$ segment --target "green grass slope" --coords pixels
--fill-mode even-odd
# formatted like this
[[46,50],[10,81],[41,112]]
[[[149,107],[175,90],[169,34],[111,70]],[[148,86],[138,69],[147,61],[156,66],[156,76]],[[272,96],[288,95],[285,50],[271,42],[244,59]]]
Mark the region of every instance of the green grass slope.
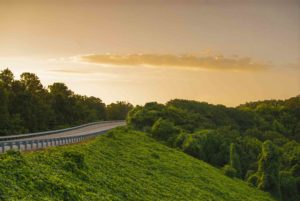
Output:
[[83,200],[87,201],[98,200],[170,200],[227,201],[269,201],[273,200],[269,195],[248,186],[244,182],[226,177],[217,169],[199,160],[193,158],[181,152],[163,145],[150,138],[146,134],[127,130],[123,128],[119,128],[93,140],[82,144],[51,148],[46,150],[22,154],[14,152],[0,156],[0,200]]

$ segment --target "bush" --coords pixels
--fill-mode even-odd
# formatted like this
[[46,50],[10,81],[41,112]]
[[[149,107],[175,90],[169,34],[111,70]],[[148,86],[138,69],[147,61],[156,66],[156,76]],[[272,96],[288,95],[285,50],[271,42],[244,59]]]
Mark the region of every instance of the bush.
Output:
[[249,170],[246,172],[245,178],[246,182],[254,173],[255,175],[255,171],[253,170]]
[[169,142],[174,140],[174,136],[175,137],[180,133],[180,129],[176,128],[173,123],[167,120],[160,118],[154,124],[151,129],[152,136],[157,139],[165,141],[169,141]]
[[225,165],[223,168],[223,171],[225,175],[231,178],[233,178],[237,176],[237,172],[236,169],[235,169],[229,165]]
[[68,167],[72,167],[72,165],[70,163],[76,164],[75,165],[78,169],[82,169],[86,167],[86,165],[84,159],[84,155],[82,153],[75,151],[67,151],[63,153],[63,156],[66,161],[66,163]]
[[251,175],[247,178],[247,182],[252,186],[257,187],[258,185],[258,179],[259,179],[257,174],[253,174]]
[[172,144],[174,148],[175,147],[179,147],[182,148],[184,142],[188,134],[184,133],[186,132],[182,132],[178,135],[177,135]]

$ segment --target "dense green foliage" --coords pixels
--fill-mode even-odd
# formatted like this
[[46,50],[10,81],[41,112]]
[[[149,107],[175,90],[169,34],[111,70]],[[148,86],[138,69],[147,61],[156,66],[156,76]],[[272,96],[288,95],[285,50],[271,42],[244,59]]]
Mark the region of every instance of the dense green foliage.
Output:
[[101,120],[120,120],[125,118],[132,105],[126,102],[121,102],[113,103],[107,106],[98,98],[78,95],[71,91],[64,83],[55,83],[51,85],[46,89],[41,83],[39,79],[35,74],[29,73],[25,73],[21,74],[20,80],[15,80],[13,74],[10,70],[6,69],[0,72],[0,135],[18,134],[28,132],[33,132],[65,127]]
[[235,168],[236,174],[237,177],[241,177],[242,171],[241,173],[241,168],[239,156],[236,149],[236,145],[233,143],[231,143],[230,148],[230,165],[234,170]]
[[[226,175],[243,179],[260,189],[271,192],[278,200],[282,200],[295,201],[300,199],[300,96],[284,100],[277,100],[263,101],[245,104],[235,108],[228,108],[222,105],[212,105],[207,103],[177,99],[170,101],[164,105],[154,102],[135,107],[129,114],[127,119],[128,125],[135,129],[145,131],[155,138],[173,147],[181,149],[185,152],[214,166],[222,169]],[[277,157],[270,159],[269,156]]]
[[61,200],[82,200],[86,201],[101,200],[126,200],[143,201],[152,200],[223,201],[273,201],[269,194],[250,187],[243,181],[229,178],[223,175],[221,171],[203,162],[157,142],[143,133],[129,130],[125,128],[118,128],[92,141],[75,145],[51,148],[41,151],[21,154],[17,152],[10,152],[0,156],[0,200],[28,200],[32,201]]
[[263,143],[262,148],[262,152],[260,156],[259,162],[258,169],[257,173],[254,175],[257,179],[257,181],[255,182],[260,189],[271,192],[274,195],[276,195],[276,197],[281,198],[280,184],[279,177],[279,151],[277,147],[270,141],[268,140]]
[[119,102],[109,104],[106,108],[107,112],[107,118],[111,120],[125,120],[127,115],[129,111],[133,109],[133,108],[132,104],[124,102],[123,102],[117,101]]

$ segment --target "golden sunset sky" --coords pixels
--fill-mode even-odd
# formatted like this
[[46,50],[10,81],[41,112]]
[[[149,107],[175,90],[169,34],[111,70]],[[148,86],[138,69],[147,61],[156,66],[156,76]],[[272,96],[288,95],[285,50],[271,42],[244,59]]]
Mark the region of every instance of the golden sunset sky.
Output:
[[136,105],[151,101],[165,102],[175,98],[190,99],[234,106],[251,101],[266,99],[283,99],[300,94],[300,0],[153,0],[14,0],[0,0],[0,69],[8,67],[15,73],[17,80],[21,72],[32,72],[37,74],[45,86],[55,82],[64,82],[74,91],[79,94],[99,97],[106,103],[124,99]]

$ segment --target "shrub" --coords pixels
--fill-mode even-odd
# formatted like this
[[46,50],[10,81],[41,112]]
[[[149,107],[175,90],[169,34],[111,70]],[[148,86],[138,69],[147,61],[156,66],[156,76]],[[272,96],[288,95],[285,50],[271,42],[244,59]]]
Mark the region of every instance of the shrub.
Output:
[[82,169],[86,167],[86,165],[84,159],[84,155],[82,153],[75,151],[67,151],[63,153],[63,156],[66,161],[67,166],[69,167],[73,166],[69,163],[74,163],[78,169]]
[[247,178],[247,182],[252,186],[257,187],[258,185],[258,181],[259,179],[257,174],[253,174],[251,175]]
[[172,144],[174,147],[180,147],[180,148],[182,147],[185,140],[188,134],[184,133],[186,132],[182,132],[178,135],[177,135]]
[[180,133],[180,129],[176,128],[173,123],[167,120],[160,118],[154,124],[151,129],[152,136],[157,139],[165,141],[172,141],[174,137],[178,135]]
[[246,172],[245,179],[246,180],[248,180],[254,173],[255,175],[255,171],[253,170],[249,170]]
[[231,178],[233,178],[237,176],[237,173],[236,168],[235,170],[232,166],[228,165],[226,165],[223,167],[223,171],[225,175]]

